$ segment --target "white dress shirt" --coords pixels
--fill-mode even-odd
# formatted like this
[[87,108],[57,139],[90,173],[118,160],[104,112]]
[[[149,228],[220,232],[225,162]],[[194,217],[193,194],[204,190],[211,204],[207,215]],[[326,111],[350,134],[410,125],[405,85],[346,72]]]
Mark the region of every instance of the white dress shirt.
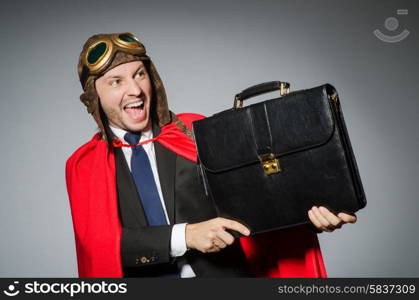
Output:
[[[187,223],[182,223],[180,224],[174,224],[171,235],[171,246],[170,255],[173,257],[178,257],[181,267],[180,274],[182,278],[196,277],[196,275],[189,264],[187,264],[185,259],[180,256],[184,255],[187,250],[185,235],[185,228]],[[166,218],[167,223],[170,224],[167,211],[162,193],[158,172],[154,147],[154,142],[143,144],[143,147],[149,159],[152,171],[160,199]],[[131,172],[131,163],[132,149],[128,147],[121,147]],[[128,143],[124,138],[126,131],[121,129],[112,127],[110,126],[111,129],[118,138],[128,144]],[[140,142],[153,138],[152,130],[150,130],[141,132]]]

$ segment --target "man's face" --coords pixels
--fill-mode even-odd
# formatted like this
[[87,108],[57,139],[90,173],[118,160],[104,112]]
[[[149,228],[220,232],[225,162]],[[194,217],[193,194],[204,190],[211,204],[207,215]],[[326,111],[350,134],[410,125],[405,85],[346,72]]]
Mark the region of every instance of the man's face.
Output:
[[152,93],[152,85],[148,73],[142,61],[134,61],[122,64],[110,70],[96,80],[95,85],[101,104],[111,126],[128,131],[136,132],[150,129],[150,109]]

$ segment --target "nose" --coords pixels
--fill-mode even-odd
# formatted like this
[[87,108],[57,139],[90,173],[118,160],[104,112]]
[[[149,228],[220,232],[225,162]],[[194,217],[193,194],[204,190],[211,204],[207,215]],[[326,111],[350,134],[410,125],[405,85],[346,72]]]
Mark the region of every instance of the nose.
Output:
[[128,90],[127,92],[129,96],[133,96],[138,97],[142,94],[142,89],[140,85],[136,80],[132,79],[130,79],[128,85]]

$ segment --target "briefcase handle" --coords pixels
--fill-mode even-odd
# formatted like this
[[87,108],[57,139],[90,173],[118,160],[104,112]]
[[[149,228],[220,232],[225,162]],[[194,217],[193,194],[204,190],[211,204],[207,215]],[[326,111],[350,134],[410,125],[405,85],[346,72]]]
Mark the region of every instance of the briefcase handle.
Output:
[[267,82],[255,85],[248,88],[244,90],[240,93],[235,95],[234,105],[233,109],[242,108],[243,106],[243,101],[249,98],[254,97],[259,95],[277,90],[279,90],[281,96],[288,94],[290,89],[290,85],[288,82],[276,81],[270,81],[272,82]]

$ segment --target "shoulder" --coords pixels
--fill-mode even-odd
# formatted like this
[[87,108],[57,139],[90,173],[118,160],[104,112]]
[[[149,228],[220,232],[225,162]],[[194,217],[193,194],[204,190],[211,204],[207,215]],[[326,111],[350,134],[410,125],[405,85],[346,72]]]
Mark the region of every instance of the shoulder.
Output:
[[95,156],[101,148],[106,148],[107,146],[105,141],[100,139],[100,134],[98,133],[93,136],[91,140],[81,146],[76,150],[74,152],[67,160],[66,165],[66,169],[73,169],[77,165],[90,162],[91,158]]

